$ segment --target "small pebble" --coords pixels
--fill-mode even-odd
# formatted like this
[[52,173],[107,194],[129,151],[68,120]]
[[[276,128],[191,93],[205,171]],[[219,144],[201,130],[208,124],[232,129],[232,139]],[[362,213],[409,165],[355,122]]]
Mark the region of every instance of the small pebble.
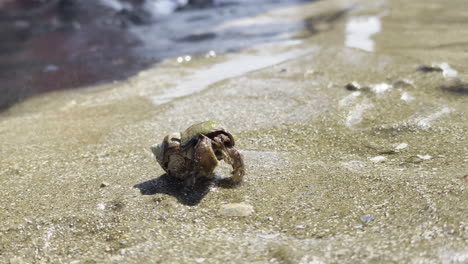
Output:
[[382,156],[377,156],[369,159],[371,160],[371,161],[375,163],[381,163],[386,161],[387,159],[386,157]]
[[419,155],[418,153],[417,157],[423,160],[428,160],[432,159],[432,156],[428,155]]
[[427,73],[430,72],[441,72],[443,71],[441,67],[437,65],[422,65],[417,68],[418,72],[419,71]]
[[228,204],[222,205],[219,211],[220,215],[230,217],[241,217],[250,216],[254,211],[253,206],[249,204],[243,203],[230,203],[232,204]]
[[443,76],[447,78],[453,78],[457,76],[458,74],[457,70],[453,69],[448,63],[444,62],[443,63],[428,65],[423,65],[419,66],[417,70],[425,73],[432,72],[442,72]]
[[408,147],[408,144],[406,143],[402,143],[400,144],[397,146],[396,146],[395,150],[399,151],[404,149]]
[[100,188],[103,188],[109,186],[109,183],[105,182],[103,182],[100,184]]
[[414,88],[415,86],[413,81],[405,79],[400,79],[396,81],[391,85],[396,88]]
[[352,91],[357,91],[361,89],[361,85],[359,83],[355,82],[351,82],[347,84],[346,83],[345,87],[347,90]]
[[363,223],[368,223],[376,219],[375,218],[374,216],[369,214],[369,215],[362,216],[360,219]]

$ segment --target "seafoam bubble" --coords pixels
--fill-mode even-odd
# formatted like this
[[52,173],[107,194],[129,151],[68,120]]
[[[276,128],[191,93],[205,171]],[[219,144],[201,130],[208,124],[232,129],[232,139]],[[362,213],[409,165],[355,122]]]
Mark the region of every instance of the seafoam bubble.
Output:
[[354,109],[349,112],[347,117],[345,121],[345,123],[347,127],[351,127],[360,123],[361,121],[362,123],[362,115],[364,111],[373,107],[373,105],[371,104],[359,104],[355,106]]
[[188,0],[147,0],[149,1],[145,1],[143,6],[144,10],[151,14],[152,16],[157,17],[160,15],[167,15],[171,14],[178,8],[183,6],[187,4]]
[[393,88],[393,86],[387,83],[379,83],[381,84],[376,84],[370,85],[371,91],[377,94],[381,94]]
[[214,50],[210,50],[210,51],[206,53],[205,57],[208,58],[213,58],[217,56],[216,52]]
[[123,2],[116,0],[99,0],[99,3],[103,6],[110,8],[116,11],[120,11],[124,9],[131,9],[131,5],[128,3]]

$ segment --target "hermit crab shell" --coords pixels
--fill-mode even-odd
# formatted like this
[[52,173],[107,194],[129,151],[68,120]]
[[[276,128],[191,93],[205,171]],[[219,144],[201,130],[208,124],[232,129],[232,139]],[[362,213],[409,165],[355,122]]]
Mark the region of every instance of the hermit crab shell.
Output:
[[223,125],[219,123],[212,121],[207,121],[198,123],[191,126],[181,133],[181,147],[184,149],[190,148],[196,144],[201,136],[203,135],[209,138],[213,138],[219,134],[223,134],[229,137],[230,141],[226,143],[226,147],[234,147],[235,143],[234,137],[230,133],[226,132]]
[[177,151],[180,145],[180,133],[175,132],[177,133],[173,133],[166,136],[161,144],[155,145],[151,147],[151,150],[156,158],[157,161],[166,171],[167,167],[168,158],[166,154],[168,151],[173,150]]

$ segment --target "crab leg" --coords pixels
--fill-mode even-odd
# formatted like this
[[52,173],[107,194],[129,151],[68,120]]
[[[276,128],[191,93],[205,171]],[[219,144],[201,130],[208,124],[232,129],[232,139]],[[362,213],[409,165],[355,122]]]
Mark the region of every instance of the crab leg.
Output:
[[198,142],[195,148],[194,157],[194,172],[196,177],[205,177],[210,178],[214,177],[212,172],[218,163],[216,156],[212,147],[212,140],[207,137],[203,135],[202,139]]

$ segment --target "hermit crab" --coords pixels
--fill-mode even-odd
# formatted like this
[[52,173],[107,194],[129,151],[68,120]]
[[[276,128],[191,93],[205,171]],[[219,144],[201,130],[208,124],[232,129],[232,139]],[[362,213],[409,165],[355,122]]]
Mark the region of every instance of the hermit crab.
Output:
[[173,133],[166,136],[162,143],[151,147],[151,150],[155,156],[158,163],[166,172],[170,176],[178,178],[184,181],[187,186],[193,186],[196,180],[203,177],[210,179],[214,178],[214,170],[220,160],[223,160],[233,167],[232,176],[227,180],[233,184],[240,184],[245,173],[243,157],[239,151],[234,147],[235,143],[234,137],[224,129],[224,126],[219,123],[211,121],[205,121],[191,126],[181,133]]

